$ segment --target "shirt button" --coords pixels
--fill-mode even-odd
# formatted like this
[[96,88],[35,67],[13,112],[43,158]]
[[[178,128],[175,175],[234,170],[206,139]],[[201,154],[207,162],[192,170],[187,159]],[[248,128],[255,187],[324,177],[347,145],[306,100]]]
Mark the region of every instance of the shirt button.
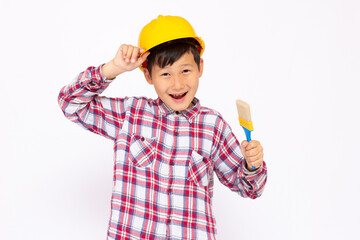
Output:
[[181,113],[179,111],[175,111],[176,115],[179,115]]
[[175,164],[175,162],[173,161],[169,163],[171,164],[169,165],[174,166]]
[[171,220],[169,219],[168,218],[166,222],[168,223],[166,224],[169,224],[171,223]]
[[140,140],[142,141],[145,141],[145,138],[143,137],[142,136]]
[[175,135],[178,136],[179,134],[178,130],[177,132],[176,130]]
[[169,188],[168,193],[171,194],[172,192],[171,188],[170,190]]

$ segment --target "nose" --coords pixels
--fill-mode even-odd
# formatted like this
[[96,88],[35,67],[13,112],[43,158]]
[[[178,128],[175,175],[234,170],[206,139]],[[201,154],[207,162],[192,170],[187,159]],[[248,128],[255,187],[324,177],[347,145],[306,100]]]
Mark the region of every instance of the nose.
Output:
[[175,77],[174,75],[173,88],[175,90],[181,90],[184,86],[184,82],[183,80],[180,76],[176,75]]

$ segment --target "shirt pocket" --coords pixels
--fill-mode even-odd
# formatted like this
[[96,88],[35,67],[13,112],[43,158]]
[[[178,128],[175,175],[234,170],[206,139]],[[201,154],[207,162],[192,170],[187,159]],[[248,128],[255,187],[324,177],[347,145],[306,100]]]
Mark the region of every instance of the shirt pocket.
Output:
[[197,185],[197,186],[204,187],[208,186],[210,175],[210,160],[206,158],[205,158],[195,151],[192,151],[189,163],[188,170],[187,179],[191,181]]
[[153,161],[155,156],[156,144],[156,138],[146,138],[141,136],[133,135],[131,137],[129,151],[129,160],[131,160],[133,164],[139,167],[145,167],[150,165]]

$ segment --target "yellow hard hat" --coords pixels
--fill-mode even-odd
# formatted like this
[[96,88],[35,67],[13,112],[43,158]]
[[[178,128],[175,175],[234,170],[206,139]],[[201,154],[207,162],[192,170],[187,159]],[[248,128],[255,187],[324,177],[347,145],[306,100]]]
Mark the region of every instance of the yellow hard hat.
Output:
[[[145,49],[144,53],[148,51],[152,48],[166,42],[173,40],[185,38],[192,38],[196,40],[201,45],[198,49],[200,56],[203,54],[205,47],[205,43],[201,38],[197,36],[193,28],[188,21],[181,17],[177,16],[165,16],[159,15],[158,18],[153,20],[144,27],[140,33],[138,42],[138,46]],[[144,66],[140,66],[141,71],[143,67]]]

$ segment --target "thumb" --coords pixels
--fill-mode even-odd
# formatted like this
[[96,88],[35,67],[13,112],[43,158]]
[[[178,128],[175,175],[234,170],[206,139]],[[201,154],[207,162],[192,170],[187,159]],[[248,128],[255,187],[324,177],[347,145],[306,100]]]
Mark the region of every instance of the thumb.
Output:
[[241,148],[245,149],[249,143],[249,142],[245,140],[241,142]]
[[140,65],[145,61],[148,56],[149,56],[150,52],[145,52],[142,56],[138,58],[138,64]]

